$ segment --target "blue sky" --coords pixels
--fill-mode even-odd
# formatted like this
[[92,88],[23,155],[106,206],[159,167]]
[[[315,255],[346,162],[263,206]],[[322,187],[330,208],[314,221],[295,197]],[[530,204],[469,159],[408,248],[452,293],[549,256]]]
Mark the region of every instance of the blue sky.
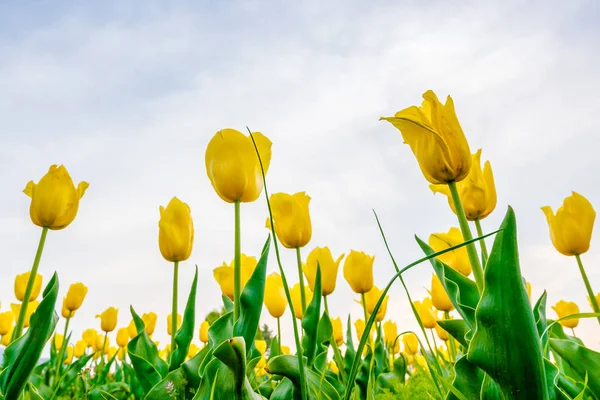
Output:
[[[426,89],[453,96],[460,121],[473,149],[483,148],[482,160],[491,160],[498,188],[498,208],[484,223],[485,230],[496,229],[509,203],[516,209],[523,275],[532,282],[534,297],[549,289],[549,305],[563,299],[576,301],[584,311],[589,309],[574,259],[563,257],[552,248],[541,206],[548,204],[556,209],[574,189],[600,208],[597,149],[600,144],[599,108],[600,30],[594,23],[600,16],[598,2],[414,2],[277,2],[241,1],[204,3],[120,2],[87,3],[65,2],[0,3],[0,165],[3,194],[0,198],[0,250],[4,280],[0,281],[2,310],[12,301],[12,276],[30,268],[40,231],[28,218],[28,200],[21,191],[29,179],[38,180],[52,163],[65,164],[76,181],[87,180],[91,184],[72,227],[50,234],[40,269],[47,281],[53,271],[58,271],[64,293],[69,284],[80,280],[90,286],[88,298],[72,326],[77,331],[100,324],[92,317],[111,304],[120,308],[119,326],[129,323],[128,307],[160,313],[157,338],[166,343],[166,315],[169,309],[171,266],[161,258],[157,244],[158,207],[175,195],[190,204],[196,227],[196,242],[191,259],[181,267],[181,305],[197,263],[200,273],[198,316],[203,316],[219,303],[219,290],[211,271],[233,255],[233,209],[213,192],[203,164],[205,146],[217,130],[227,127],[260,131],[273,140],[273,158],[268,177],[271,192],[306,191],[312,197],[313,239],[304,254],[314,247],[328,245],[335,255],[354,249],[376,254],[375,281],[382,287],[394,273],[380,238],[370,209],[378,211],[395,255],[404,265],[422,255],[412,236],[446,231],[457,222],[442,197],[431,194],[410,151],[394,128],[377,119],[419,102]],[[242,207],[243,252],[258,253],[268,233],[263,227],[267,208],[262,200]],[[361,311],[340,272],[337,289],[330,301],[332,315],[360,317]],[[404,329],[416,328],[401,287],[394,287],[388,313]],[[600,238],[595,235],[590,252],[582,257],[593,285],[600,292]],[[410,272],[407,279],[415,298],[425,297],[431,271],[425,266]],[[600,348],[595,321],[582,321],[577,333],[592,347]],[[283,255],[290,281],[296,282],[293,252]],[[284,322],[284,336],[291,342],[290,322]]]

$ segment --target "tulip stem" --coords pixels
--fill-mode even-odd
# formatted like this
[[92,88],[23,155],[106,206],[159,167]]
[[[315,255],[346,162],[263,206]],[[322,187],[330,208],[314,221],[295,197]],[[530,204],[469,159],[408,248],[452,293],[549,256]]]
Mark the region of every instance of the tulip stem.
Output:
[[298,246],[296,249],[296,254],[298,269],[299,280],[301,296],[302,315],[304,315],[306,310],[306,304],[305,289],[302,269],[302,265],[300,249]]
[[[459,194],[456,186],[456,182],[452,181],[447,183],[452,196],[453,203],[455,207],[464,241],[469,241],[473,239]],[[470,243],[466,245],[467,251],[472,268],[475,280],[480,293],[483,291],[484,283],[483,270],[474,243]]]
[[362,301],[364,315],[365,321],[365,325],[367,320],[368,321],[367,309],[366,304],[365,294],[363,293],[361,293],[361,297]]
[[64,352],[67,346],[68,346],[67,339],[68,329],[72,313],[72,311],[69,311],[68,317],[66,319],[64,331],[63,336],[63,342],[60,349],[59,350],[59,354],[56,368],[55,381],[58,384],[60,373],[60,369],[62,365],[62,361],[64,356]]
[[[448,345],[450,355],[451,357],[451,362],[455,363],[457,352],[455,345],[454,338],[450,335],[448,334],[448,341],[449,347]],[[448,311],[444,311],[444,320],[449,320],[450,316]]]
[[[587,290],[589,297],[590,302],[595,313],[600,313],[600,309],[597,301],[595,296],[584,268],[581,260],[580,255],[575,255],[579,268],[581,274]],[[598,321],[600,322],[600,317],[598,317]]]
[[574,337],[576,337],[576,335],[574,329],[575,328],[571,328],[573,338]]
[[178,314],[178,272],[179,262],[175,260],[174,265],[173,285],[172,302],[171,327],[171,345],[170,354],[172,354],[175,349],[175,335],[177,330]]
[[437,342],[435,338],[435,329],[430,329],[430,333],[431,333],[433,339],[434,349],[434,355],[437,355],[438,349]]
[[[338,370],[344,384],[346,383],[346,379],[344,367],[343,362],[343,358],[339,349],[333,330],[332,329],[331,342],[334,354],[334,360],[337,366],[338,366]],[[332,319],[328,307],[327,296],[323,296],[324,304],[325,311],[331,323],[332,323]]]
[[[484,268],[487,263],[488,257],[488,252],[487,247],[485,241],[485,239],[483,239],[479,241],[481,247],[482,259],[482,264]],[[478,236],[480,237],[483,236],[483,232],[479,218],[474,220]]]
[[282,353],[281,334],[281,329],[280,318],[277,318],[277,322],[278,342],[278,352],[280,356]]
[[238,200],[234,202],[235,216],[235,228],[234,251],[234,321],[237,321],[240,315],[241,306],[240,302],[241,290],[241,240],[240,217],[240,201]]
[[19,314],[16,325],[13,332],[11,343],[20,337],[21,337],[25,319],[26,318],[29,301],[36,277],[48,230],[45,226],[42,231],[33,265],[29,276],[23,300],[21,305]]

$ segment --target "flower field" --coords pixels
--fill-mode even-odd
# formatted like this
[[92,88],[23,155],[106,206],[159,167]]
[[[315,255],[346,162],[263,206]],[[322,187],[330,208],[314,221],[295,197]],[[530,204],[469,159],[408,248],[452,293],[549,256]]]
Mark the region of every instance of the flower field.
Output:
[[[374,285],[374,254],[353,250],[337,255],[327,247],[312,247],[311,198],[308,193],[269,193],[271,153],[277,150],[266,133],[225,129],[216,132],[205,148],[205,170],[216,196],[231,206],[233,255],[230,262],[214,268],[213,275],[223,294],[214,305],[218,311],[206,319],[197,312],[196,303],[205,284],[198,279],[198,266],[192,282],[179,282],[179,265],[191,258],[195,232],[193,212],[183,199],[174,197],[157,213],[157,247],[173,275],[170,314],[140,313],[134,297],[129,310],[109,307],[96,316],[97,324],[82,331],[70,329],[89,293],[85,282],[66,284],[70,279],[44,268],[46,238],[74,224],[87,223],[76,215],[86,204],[86,189],[95,182],[74,182],[65,166],[52,165],[43,177],[25,184],[23,201],[30,201],[30,221],[41,229],[39,242],[31,268],[14,277],[14,293],[1,293],[0,326],[2,361],[0,368],[0,400],[108,399],[321,399],[325,400],[392,399],[600,399],[600,354],[588,347],[574,332],[582,318],[600,321],[600,295],[586,274],[584,255],[589,251],[596,213],[591,203],[577,191],[567,196],[560,207],[543,206],[539,212],[547,219],[549,240],[557,251],[572,261],[571,273],[579,275],[590,304],[577,304],[567,301],[547,305],[547,292],[534,299],[519,262],[518,209],[499,210],[492,162],[481,160],[485,153],[471,148],[457,116],[451,96],[442,103],[432,90],[424,92],[422,104],[409,106],[388,117],[382,117],[381,128],[407,145],[431,192],[446,201],[438,204],[456,217],[456,225],[426,238],[414,237],[423,257],[405,266],[398,263],[376,213],[374,220],[388,254],[377,254],[396,270],[385,287]],[[269,233],[262,249],[255,249],[256,258],[242,253],[241,242],[251,231],[239,221],[245,204],[264,201],[268,210],[265,226]],[[362,309],[362,318],[330,316],[328,302],[335,297],[338,285],[348,285]],[[404,330],[387,309],[390,293],[406,298],[420,330]],[[432,279],[420,284],[428,288],[429,297],[414,298],[402,274],[414,268],[429,269]],[[261,315],[275,318],[278,327],[272,338],[261,331]],[[162,343],[153,338],[158,321],[166,320],[170,342]],[[293,342],[285,344],[280,331],[283,316],[290,315]],[[492,213],[505,213],[500,226],[484,229],[481,222]],[[296,264],[282,265],[282,252],[293,252]],[[267,273],[267,260],[276,260],[277,272]],[[185,304],[178,301],[180,291],[190,288]]]

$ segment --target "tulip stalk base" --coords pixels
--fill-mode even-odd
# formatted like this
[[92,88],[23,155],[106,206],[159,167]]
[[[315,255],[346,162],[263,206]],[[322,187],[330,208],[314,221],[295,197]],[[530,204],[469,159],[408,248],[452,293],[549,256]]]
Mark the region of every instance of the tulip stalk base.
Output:
[[296,249],[296,253],[298,269],[299,281],[301,296],[302,315],[304,315],[306,311],[306,301],[305,288],[302,269],[302,263],[300,249],[298,246]]
[[[488,252],[487,247],[485,241],[485,239],[483,239],[479,241],[481,248],[482,259],[482,263],[484,268],[487,263],[488,257]],[[474,220],[477,232],[477,233],[479,237],[483,236],[483,231],[481,225],[481,223],[479,219]]]
[[27,313],[29,301],[34,284],[42,254],[46,238],[48,231],[48,227],[43,227],[35,258],[29,277],[17,321],[11,340],[12,342],[21,337],[24,323]]
[[[455,207],[464,241],[469,241],[473,239],[471,232],[458,191],[456,186],[456,182],[452,181],[447,183],[452,196],[453,203]],[[470,243],[466,245],[468,255],[473,272],[473,273],[479,292],[483,291],[484,282],[483,271],[476,248],[474,243]]]
[[173,288],[172,299],[172,303],[171,326],[171,355],[175,348],[175,335],[177,330],[178,314],[178,272],[179,262],[175,260],[174,265]]
[[[600,309],[597,301],[595,296],[584,268],[581,260],[580,255],[575,255],[579,268],[580,272],[588,293],[590,302],[595,313],[600,313]],[[600,324],[600,317],[597,318]]]
[[365,294],[363,293],[361,293],[361,296],[363,308],[365,324],[368,320],[367,308],[366,303]]
[[241,306],[240,302],[241,290],[241,240],[240,217],[240,201],[234,201],[235,217],[235,228],[234,251],[234,321],[237,321],[240,315]]

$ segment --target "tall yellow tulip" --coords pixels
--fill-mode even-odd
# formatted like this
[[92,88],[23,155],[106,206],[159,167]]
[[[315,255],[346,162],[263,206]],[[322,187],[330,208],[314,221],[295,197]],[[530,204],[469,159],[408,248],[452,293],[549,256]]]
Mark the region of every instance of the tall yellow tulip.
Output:
[[413,333],[407,333],[402,336],[402,340],[404,344],[404,348],[407,352],[409,354],[414,355],[418,353],[419,345],[418,339],[416,335]]
[[[142,319],[145,325],[145,330],[148,336],[152,336],[155,330],[157,319],[157,315],[153,312],[148,312],[150,313],[145,313],[142,315]],[[137,332],[136,330],[136,334],[137,336]],[[135,324],[134,327],[135,329]]]
[[275,318],[280,318],[285,313],[288,303],[281,276],[277,273],[273,272],[266,278],[264,298],[264,303],[271,316]]
[[[27,285],[30,275],[30,271],[22,274],[18,274],[15,278],[14,285],[14,290],[15,296],[17,300],[22,302],[24,299]],[[35,300],[39,295],[41,290],[42,284],[42,277],[40,274],[36,274],[33,285],[32,290],[30,294],[29,301]]]
[[[229,266],[225,263],[221,266],[214,269],[213,274],[215,279],[219,285],[223,294],[233,300],[234,298],[234,266],[235,260],[232,260]],[[253,273],[257,265],[257,259],[253,256],[246,256],[245,254],[241,254],[241,289],[243,289]]]
[[118,316],[118,310],[114,307],[110,307],[97,316],[96,314],[96,318],[101,318],[101,330],[107,333],[112,332],[116,328]]
[[432,302],[430,298],[426,297],[422,302],[416,300],[413,304],[420,318],[423,325],[426,329],[431,329],[435,328],[436,324],[436,319],[434,314]]
[[[298,319],[302,319],[303,315],[303,312],[301,300],[301,286],[297,283],[291,288],[290,293],[291,298],[294,308],[295,317]],[[313,294],[311,290],[305,287],[305,295],[307,303],[311,303]]]
[[12,330],[14,322],[15,317],[13,311],[12,312],[11,310],[0,313],[0,336],[2,336],[6,335]]
[[208,322],[209,321],[204,320],[201,324],[200,326],[199,333],[199,337],[202,342],[206,344],[209,340],[209,330],[210,326]]
[[431,297],[433,306],[438,310],[443,311],[450,311],[454,309],[454,307],[449,297],[436,274],[433,274],[431,284]]
[[391,347],[395,345],[396,339],[398,332],[396,323],[390,320],[387,320],[383,325],[384,337],[386,346]]
[[[462,274],[468,277],[471,273],[471,266],[466,246],[464,246],[438,256],[436,257],[441,261]],[[446,233],[435,233],[429,236],[429,244],[435,252],[441,251],[460,244],[464,242],[463,236],[459,228],[453,227]]]
[[129,341],[129,337],[128,328],[124,327],[126,328],[119,328],[117,332],[116,342],[119,347],[126,347]]
[[58,333],[55,333],[53,339],[54,348],[59,351],[62,347],[65,339],[63,335]]
[[[560,300],[556,305],[552,307],[557,314],[559,319],[575,314],[580,313],[579,308],[576,303]],[[574,318],[565,320],[558,322],[564,327],[573,329],[578,326],[579,318]]]
[[344,276],[347,281],[354,292],[361,294],[369,292],[373,287],[373,265],[375,256],[370,256],[363,252],[352,250],[346,258],[344,264]]
[[130,339],[132,339],[137,336],[137,328],[134,321],[132,319],[127,327],[128,334]]
[[303,272],[307,279],[310,288],[313,292],[314,290],[315,281],[317,269],[317,264],[321,267],[322,296],[329,296],[335,289],[339,265],[345,254],[340,255],[337,260],[334,261],[332,254],[328,247],[317,247],[310,252],[303,267]]
[[396,113],[394,117],[384,117],[380,119],[389,122],[397,128],[401,133],[405,143],[409,145],[417,160],[423,174],[427,180],[433,184],[443,184],[453,181],[461,181],[468,175],[472,162],[470,148],[456,115],[452,98],[448,96],[445,105],[442,105],[433,91],[429,90],[422,95],[424,100],[421,107],[412,106]]
[[[366,311],[369,315],[373,313],[376,305],[379,299],[383,293],[377,286],[373,286],[373,288],[368,292],[364,294],[364,297],[366,305]],[[386,295],[380,307],[377,312],[376,316],[376,320],[380,322],[385,318],[389,297],[390,296]]]
[[[224,129],[217,132],[207,145],[205,157],[206,172],[216,193],[226,202],[233,203],[237,201],[244,202],[252,202],[257,200],[263,188],[262,175],[258,157],[251,138],[234,129]],[[265,174],[269,168],[271,157],[271,141],[259,132],[253,132],[253,136],[261,158]]]
[[192,250],[194,238],[194,230],[190,207],[176,197],[173,197],[166,208],[160,206],[159,235],[159,246],[162,256],[168,261],[175,262],[185,261],[190,257]]
[[76,342],[74,349],[74,355],[77,359],[78,358],[82,357],[85,353],[87,346],[87,344],[85,340],[80,340]]
[[[364,333],[365,328],[366,326],[365,321],[362,319],[357,319],[354,324],[358,340],[360,341]],[[368,341],[371,342],[372,340],[372,329],[370,333],[369,331],[369,336]]]
[[[309,210],[309,203],[311,199],[305,192],[300,192],[293,195],[282,193],[276,193],[271,195],[270,200],[275,231],[279,240],[284,247],[292,249],[304,247],[310,240],[312,236],[312,228]],[[267,228],[271,227],[269,219],[267,221]]]
[[70,285],[64,301],[65,308],[70,311],[74,312],[80,308],[88,292],[88,288],[82,283],[78,282]]
[[72,345],[68,346],[67,346],[66,350],[67,354],[62,364],[69,365],[72,361],[74,353],[74,349]]
[[342,322],[340,317],[336,317],[338,318],[332,319],[330,318],[332,324],[334,341],[335,340],[337,345],[340,346],[344,343],[344,337],[343,333]]

